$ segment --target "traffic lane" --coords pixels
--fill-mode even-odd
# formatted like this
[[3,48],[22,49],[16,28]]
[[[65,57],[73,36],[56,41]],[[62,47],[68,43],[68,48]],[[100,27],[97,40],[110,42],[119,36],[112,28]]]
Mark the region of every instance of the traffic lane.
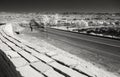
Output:
[[95,41],[90,41],[83,39],[78,39],[65,36],[61,35],[56,34],[58,35],[52,33],[48,33],[48,37],[50,37],[52,39],[59,40],[63,42],[67,43],[71,45],[73,45],[77,47],[86,49],[90,51],[98,54],[101,55],[116,59],[116,60],[120,60],[120,48],[118,47],[108,45],[94,42]]
[[[97,53],[95,54],[106,56],[110,58],[114,58],[116,61],[118,59],[119,61],[120,57],[119,58],[120,54],[120,50],[119,52],[120,48],[119,47],[115,47],[111,46],[105,44],[105,45],[100,43],[96,43],[96,42],[90,40],[90,41],[85,39],[81,37],[77,38],[79,37],[74,37],[70,35],[70,36],[66,34],[61,32],[60,34],[58,31],[52,30],[46,30],[48,31],[43,32],[45,31],[39,31],[38,33],[34,32],[36,33],[32,33],[32,35],[39,38],[40,39],[46,40],[49,41],[56,42],[53,40],[59,40],[59,43],[62,42],[66,43],[70,45],[78,48],[82,48],[88,50],[90,52]],[[78,52],[73,52],[75,51],[71,52],[74,54],[78,54],[76,53],[80,54],[79,50]],[[89,39],[87,36],[85,37],[88,39]]]
[[95,42],[109,45],[113,46],[120,47],[120,40],[109,39],[109,38],[98,37],[91,35],[81,34],[79,33],[66,31],[57,29],[47,28],[47,32],[55,33],[58,34],[71,37],[83,39],[90,41],[94,41]]

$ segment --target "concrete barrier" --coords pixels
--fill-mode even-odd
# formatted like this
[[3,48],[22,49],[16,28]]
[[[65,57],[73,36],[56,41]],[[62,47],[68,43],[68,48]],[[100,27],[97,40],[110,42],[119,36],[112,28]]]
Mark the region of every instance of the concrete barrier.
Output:
[[0,77],[21,77],[20,73],[16,71],[16,69],[13,64],[9,59],[3,52],[4,51],[0,50]]
[[6,24],[4,28],[3,28],[6,33],[13,36],[14,35],[13,28],[11,23],[7,24]]

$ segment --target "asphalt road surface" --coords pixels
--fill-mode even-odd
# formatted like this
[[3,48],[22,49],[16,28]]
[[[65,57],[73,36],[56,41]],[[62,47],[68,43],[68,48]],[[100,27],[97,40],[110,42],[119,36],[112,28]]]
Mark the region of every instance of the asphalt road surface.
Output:
[[50,38],[60,40],[60,41],[65,42],[71,45],[73,45],[77,47],[84,48],[90,50],[92,52],[105,56],[116,59],[116,60],[120,60],[120,40],[117,40],[105,38],[93,36],[84,34],[74,33],[76,32],[71,32],[60,30],[55,29],[47,28],[46,32],[46,36]]
[[[120,61],[120,40],[116,40],[112,39],[104,38],[96,36],[83,34],[72,32],[61,30],[50,28],[46,28],[46,31],[40,30],[41,29],[37,30],[40,32],[37,32],[33,33],[35,32],[30,33],[30,35],[32,34],[34,36],[49,42],[50,43],[51,43],[57,46],[58,43],[61,43],[61,45],[64,44],[63,46],[60,46],[60,48],[68,50],[66,49],[70,49],[68,48],[73,47],[73,49],[77,48],[89,50],[87,51],[100,55],[110,58],[115,60]],[[78,50],[77,52],[73,50],[72,52],[71,50],[72,54],[76,55],[77,54],[81,54],[80,53]],[[80,56],[78,55],[76,56]],[[28,33],[29,35],[29,32]]]

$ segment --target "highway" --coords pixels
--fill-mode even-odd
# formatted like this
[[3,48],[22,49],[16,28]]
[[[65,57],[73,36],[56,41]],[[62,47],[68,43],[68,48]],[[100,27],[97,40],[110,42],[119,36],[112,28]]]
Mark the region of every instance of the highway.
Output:
[[[81,50],[79,49],[84,49],[88,51],[89,52],[90,52],[100,55],[110,58],[112,58],[114,60],[120,61],[120,40],[117,40],[106,38],[101,37],[97,36],[90,35],[84,34],[73,32],[57,29],[51,28],[50,28],[46,28],[46,31],[43,31],[39,29],[37,30],[39,31],[34,33],[30,32],[30,33],[25,30],[25,33],[28,32],[26,33],[36,37],[40,39],[42,39],[56,46],[60,46],[58,47],[65,50],[69,50],[67,51],[79,57],[81,55],[78,55],[82,53],[78,52]],[[75,48],[77,48],[77,51],[74,51]],[[71,51],[70,49],[71,47]]]
[[72,45],[76,46],[77,47],[84,48],[90,50],[92,52],[105,56],[116,59],[116,60],[120,60],[120,40],[117,40],[105,38],[95,36],[83,34],[73,32],[61,30],[51,28],[47,28],[46,31],[47,38],[48,37],[54,39],[56,39],[69,44]]

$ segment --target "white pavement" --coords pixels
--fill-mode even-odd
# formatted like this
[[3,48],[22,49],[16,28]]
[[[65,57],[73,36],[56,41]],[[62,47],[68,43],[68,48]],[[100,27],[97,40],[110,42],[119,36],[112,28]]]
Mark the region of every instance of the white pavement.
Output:
[[[117,76],[109,72],[105,71],[102,69],[96,67],[90,63],[87,62],[81,59],[78,60],[74,58],[73,54],[72,57],[64,55],[59,53],[53,52],[52,51],[47,49],[43,47],[40,47],[34,44],[28,42],[13,35],[12,31],[8,30],[9,28],[6,27],[9,25],[5,25],[1,27],[0,32],[0,48],[6,55],[14,65],[16,69],[21,75],[23,77],[117,77]],[[12,28],[12,24],[9,24],[10,30]]]

